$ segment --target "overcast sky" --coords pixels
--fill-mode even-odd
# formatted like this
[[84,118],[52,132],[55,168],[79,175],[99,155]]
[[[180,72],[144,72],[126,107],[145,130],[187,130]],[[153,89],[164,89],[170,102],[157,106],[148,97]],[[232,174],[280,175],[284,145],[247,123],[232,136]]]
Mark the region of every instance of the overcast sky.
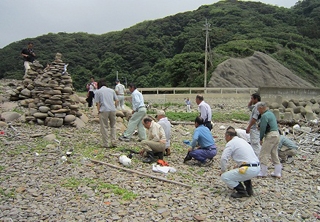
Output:
[[[86,32],[92,34],[100,34],[112,31],[119,31],[125,28],[128,28],[140,22],[157,19],[182,12],[195,10],[202,5],[209,5],[219,1],[215,0],[28,0],[0,0],[0,49],[13,42],[21,40],[26,38],[35,37],[49,33],[68,32],[66,33],[79,32]],[[262,0],[261,2],[274,5],[287,7],[291,7],[299,0]]]

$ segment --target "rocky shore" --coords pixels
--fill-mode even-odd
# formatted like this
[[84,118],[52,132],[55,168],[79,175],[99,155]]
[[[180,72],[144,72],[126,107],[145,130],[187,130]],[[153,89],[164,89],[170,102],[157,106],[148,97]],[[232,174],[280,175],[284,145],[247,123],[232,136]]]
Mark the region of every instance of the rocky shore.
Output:
[[[118,166],[122,166],[117,159],[122,154],[129,154],[122,149],[139,150],[140,144],[135,136],[131,142],[119,142],[118,148],[112,149],[100,148],[100,126],[95,120],[95,111],[80,105],[79,110],[88,116],[89,121],[83,128],[77,128],[66,125],[56,128],[34,124],[28,124],[17,120],[0,127],[0,145],[1,149],[0,168],[0,221],[191,221],[315,221],[320,219],[320,166],[319,161],[320,141],[318,123],[301,123],[303,130],[293,132],[293,127],[286,126],[290,133],[289,137],[299,144],[299,151],[293,162],[283,164],[283,175],[281,179],[269,177],[263,179],[253,178],[254,196],[237,200],[230,197],[231,191],[219,178],[221,150],[225,145],[223,126],[246,127],[245,123],[225,122],[216,122],[213,131],[218,149],[218,153],[211,165],[200,167],[193,160],[187,165],[182,163],[186,154],[187,146],[183,144],[182,140],[192,140],[194,125],[174,125],[172,131],[172,155],[164,158],[177,172],[165,174],[152,172],[152,165],[142,163],[140,155],[133,155],[130,169],[190,185],[193,188],[189,188],[127,172],[103,165],[95,164],[89,160],[94,159]],[[22,110],[17,106],[11,105],[9,109]],[[66,152],[71,150],[72,154],[67,157]],[[1,112],[8,111],[2,105]],[[118,135],[122,132],[118,127]],[[224,109],[219,112],[228,112]]]

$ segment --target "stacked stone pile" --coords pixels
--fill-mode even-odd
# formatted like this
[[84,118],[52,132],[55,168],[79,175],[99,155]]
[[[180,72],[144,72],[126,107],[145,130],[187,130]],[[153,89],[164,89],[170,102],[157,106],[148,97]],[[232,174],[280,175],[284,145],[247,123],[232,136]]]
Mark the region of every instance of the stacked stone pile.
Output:
[[78,104],[79,100],[78,96],[74,92],[71,76],[66,69],[66,64],[61,59],[62,54],[57,53],[55,60],[51,65],[40,71],[41,66],[36,65],[32,65],[32,69],[27,71],[29,72],[24,76],[23,85],[16,88],[15,93],[11,93],[11,100],[23,99],[25,100],[20,101],[21,106],[29,108],[25,118],[27,122],[35,122],[41,125],[46,125],[52,127],[61,127],[63,124],[75,126],[77,117],[80,117],[82,114],[79,110]]
[[320,110],[320,98],[312,99],[306,99],[296,100],[298,99],[283,100],[281,96],[277,96],[276,101],[274,102],[269,103],[269,107],[272,112],[274,113],[278,120],[280,120],[282,115],[282,119],[290,121],[295,120],[305,120],[310,121],[315,120],[319,118]]

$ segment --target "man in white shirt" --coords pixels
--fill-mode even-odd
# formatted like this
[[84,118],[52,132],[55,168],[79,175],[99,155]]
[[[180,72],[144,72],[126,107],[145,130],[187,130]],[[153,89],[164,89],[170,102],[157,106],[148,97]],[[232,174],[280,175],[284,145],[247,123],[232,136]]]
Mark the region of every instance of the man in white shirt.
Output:
[[138,131],[139,139],[141,140],[145,140],[146,138],[146,132],[144,127],[142,123],[142,119],[146,116],[146,110],[143,97],[141,93],[137,90],[135,85],[131,82],[128,86],[132,96],[132,110],[133,108],[132,114],[133,114],[129,121],[127,128],[127,129],[124,133],[119,139],[120,140],[124,141],[129,142],[136,128],[137,127],[138,127]]
[[259,94],[257,93],[255,93],[251,95],[251,99],[248,104],[248,108],[252,111],[248,127],[247,126],[246,133],[250,133],[250,143],[257,157],[259,157],[260,151],[261,151],[260,138],[260,132],[258,128],[257,129],[259,112],[257,109],[256,104],[261,101],[261,98]]
[[198,106],[198,109],[200,113],[200,115],[204,121],[204,123],[203,125],[209,128],[210,132],[212,130],[212,126],[211,122],[212,118],[212,113],[211,108],[204,100],[203,96],[201,95],[197,95],[196,98],[196,102]]
[[[115,108],[118,102],[118,100],[115,92],[113,89],[107,88],[106,81],[103,79],[98,82],[98,89],[100,89],[96,91],[95,97],[97,108],[99,115],[100,125],[100,129],[102,136],[103,144],[102,146],[106,148],[116,147],[116,130],[115,126],[116,120],[116,108]],[[111,135],[111,146],[108,145],[108,137],[107,132],[109,127],[109,123],[110,121]]]
[[158,110],[157,113],[156,117],[158,120],[158,124],[162,126],[164,130],[166,138],[166,147],[165,151],[166,151],[165,155],[168,156],[171,154],[170,146],[171,128],[171,124],[166,116],[164,111],[162,110]]
[[[255,154],[251,146],[244,140],[238,137],[234,128],[229,126],[225,134],[225,139],[227,143],[221,157],[221,177],[222,181],[226,183],[228,187],[237,191],[230,196],[236,198],[247,197],[253,195],[252,185],[251,182],[251,178],[255,177],[259,174],[260,170],[260,166],[258,157]],[[237,163],[238,168],[232,169],[234,170],[227,171],[227,164],[230,157]],[[246,188],[245,188],[241,182],[244,182]]]
[[117,95],[119,102],[118,106],[117,107],[118,110],[124,110],[124,96],[125,88],[123,84],[121,84],[119,80],[116,80],[116,84],[115,91]]

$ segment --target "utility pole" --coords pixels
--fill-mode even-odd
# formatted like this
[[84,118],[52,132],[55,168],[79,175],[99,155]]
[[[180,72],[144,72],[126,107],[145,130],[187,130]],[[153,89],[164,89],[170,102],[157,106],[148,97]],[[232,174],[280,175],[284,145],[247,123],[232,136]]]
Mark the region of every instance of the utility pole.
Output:
[[207,90],[206,91],[207,83],[207,68],[208,48],[208,44],[209,30],[212,30],[209,27],[212,25],[207,22],[207,18],[206,20],[205,27],[206,28],[202,29],[206,31],[206,37],[205,52],[205,66],[204,81],[204,85],[205,91],[204,91],[206,94]]
[[118,80],[118,71],[116,71],[116,80]]

